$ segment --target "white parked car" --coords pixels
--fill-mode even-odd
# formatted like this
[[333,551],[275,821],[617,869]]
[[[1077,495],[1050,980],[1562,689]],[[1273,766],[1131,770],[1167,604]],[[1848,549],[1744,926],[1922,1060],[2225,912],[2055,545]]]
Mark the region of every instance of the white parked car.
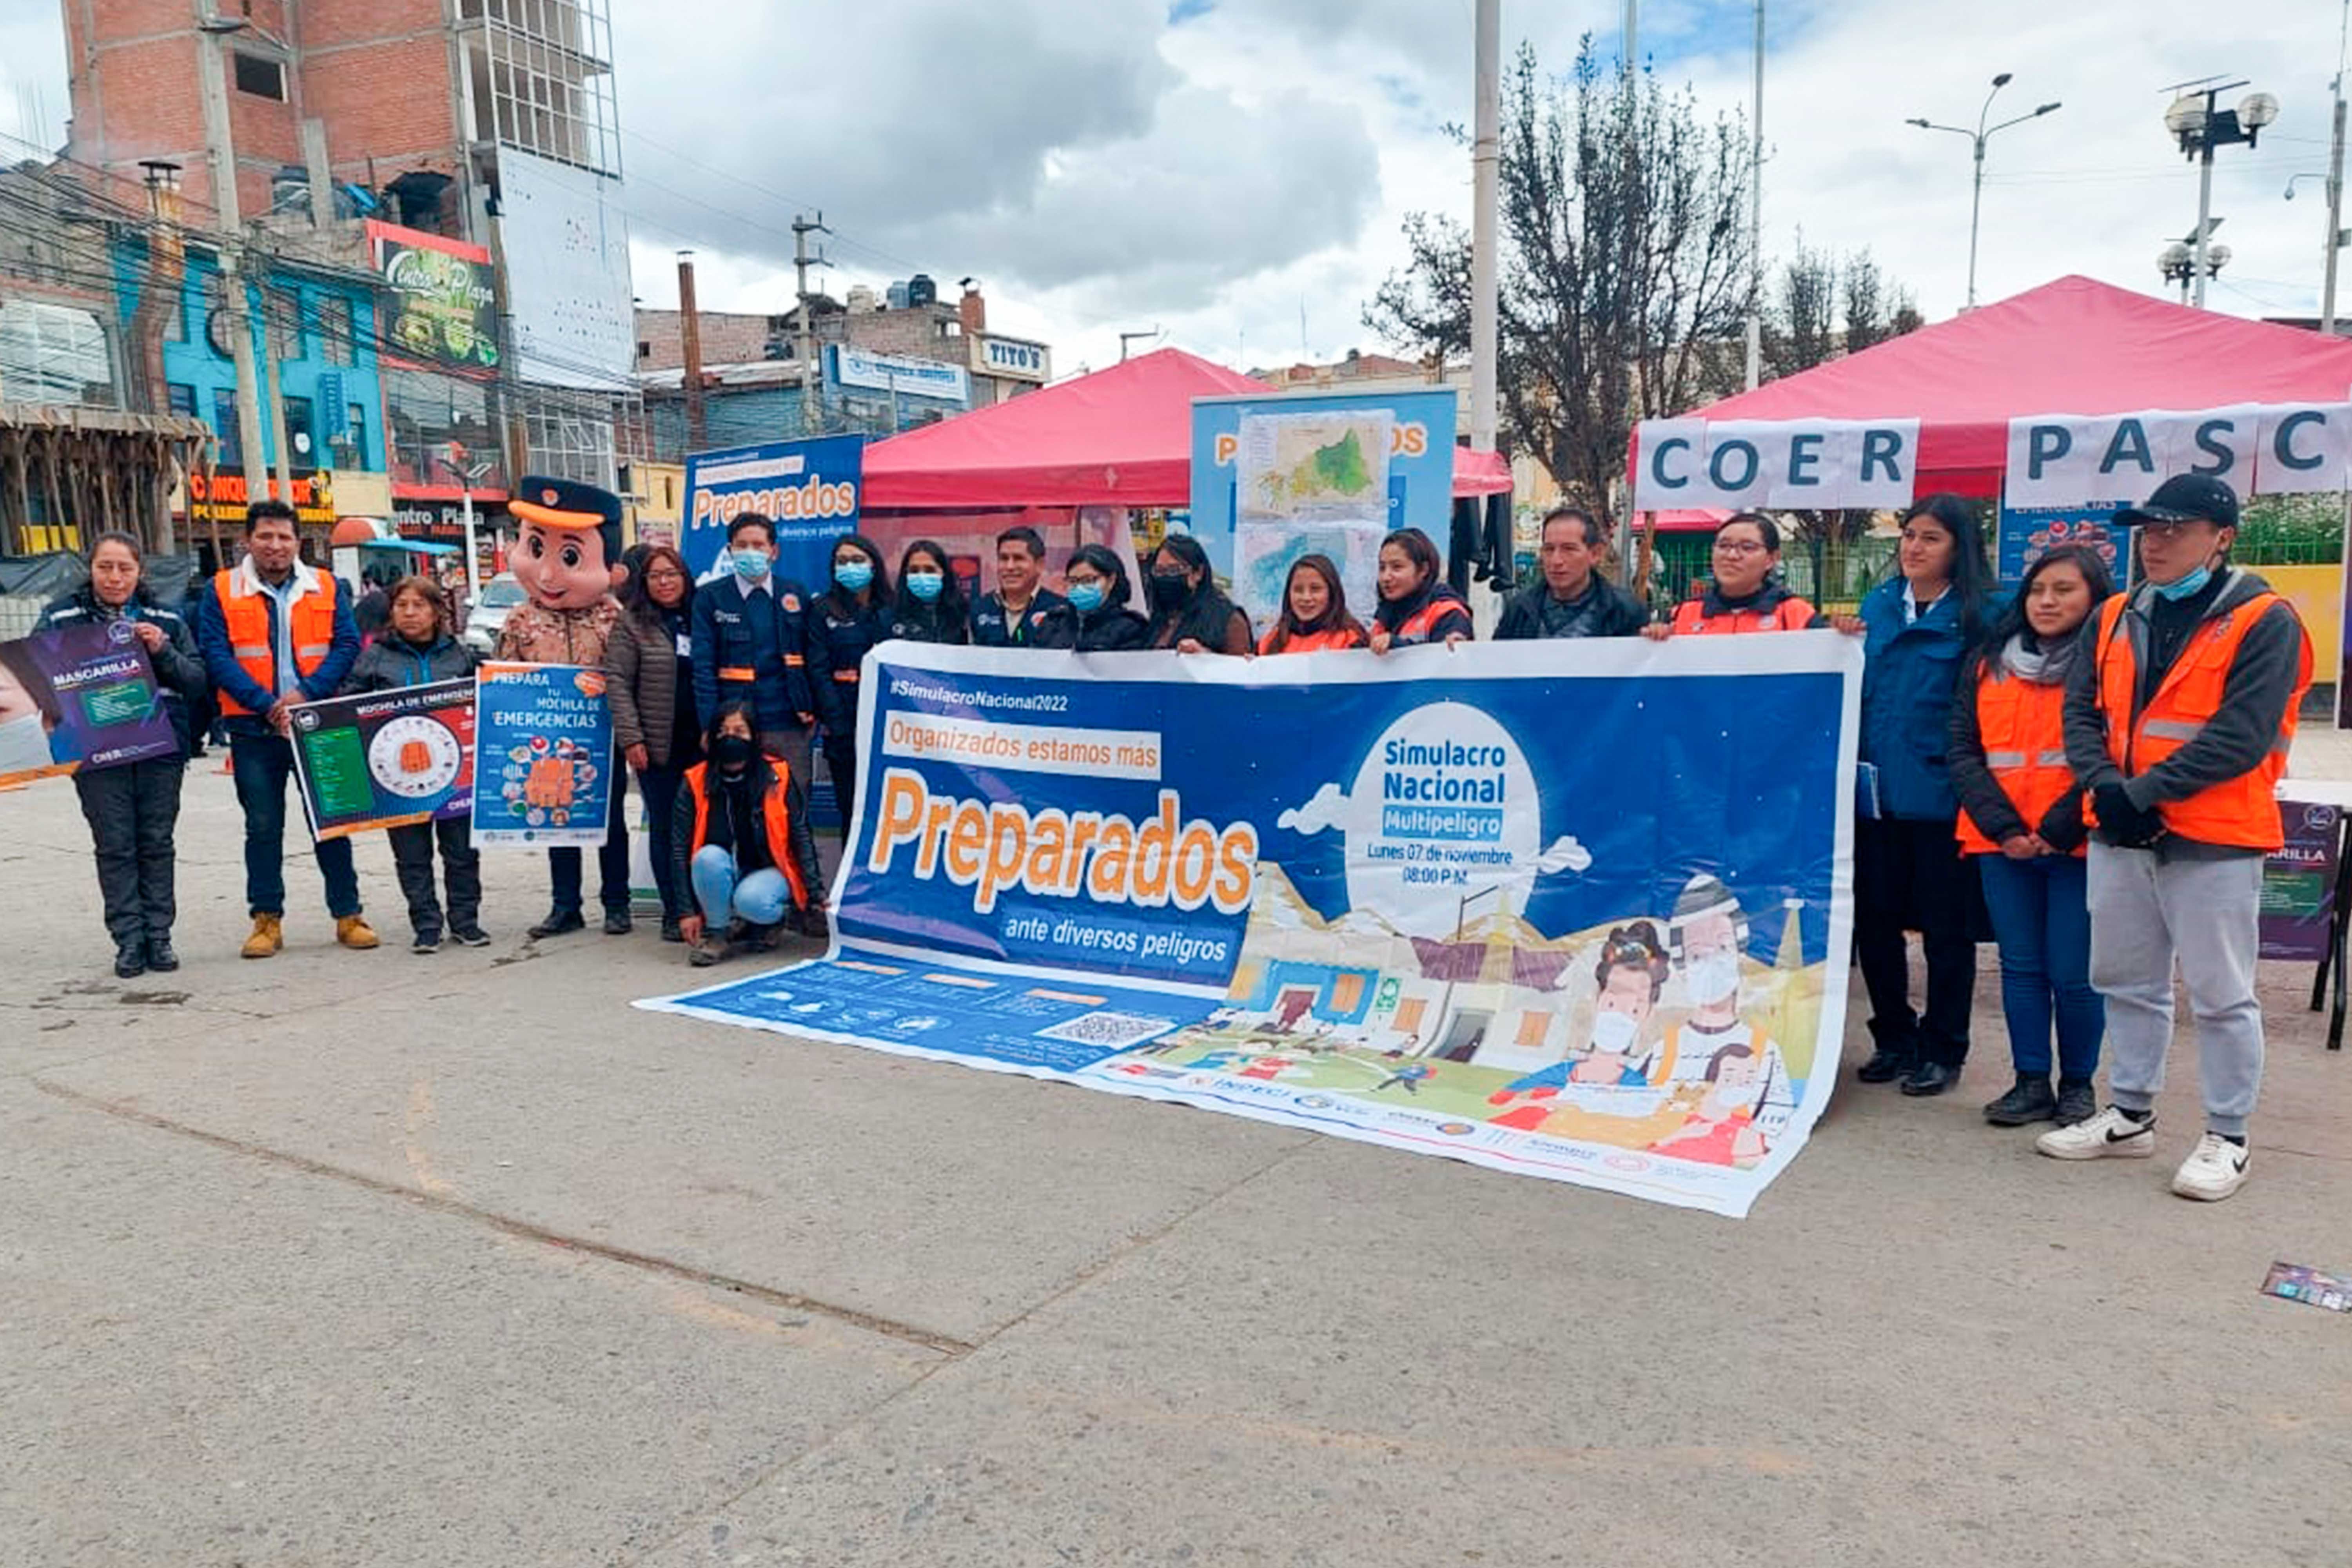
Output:
[[526,595],[511,574],[499,574],[482,587],[479,597],[468,612],[461,639],[478,655],[486,658],[494,651],[501,629],[510,609],[525,602]]

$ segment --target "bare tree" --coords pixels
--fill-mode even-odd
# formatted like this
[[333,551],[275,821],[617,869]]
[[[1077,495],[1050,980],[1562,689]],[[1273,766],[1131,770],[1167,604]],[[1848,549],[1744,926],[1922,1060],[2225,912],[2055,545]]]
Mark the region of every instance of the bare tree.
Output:
[[[1522,46],[1506,90],[1501,148],[1499,393],[1505,445],[1535,455],[1567,492],[1607,519],[1637,420],[1681,411],[1738,384],[1736,344],[1749,299],[1750,257],[1745,225],[1749,137],[1735,116],[1704,121],[1690,90],[1669,91],[1646,75],[1631,81],[1597,58],[1588,34],[1565,80],[1542,74],[1532,49]],[[1414,213],[1404,223],[1410,263],[1386,279],[1363,314],[1366,324],[1392,342],[1458,353],[1468,348],[1470,246],[1461,225],[1443,216]]]

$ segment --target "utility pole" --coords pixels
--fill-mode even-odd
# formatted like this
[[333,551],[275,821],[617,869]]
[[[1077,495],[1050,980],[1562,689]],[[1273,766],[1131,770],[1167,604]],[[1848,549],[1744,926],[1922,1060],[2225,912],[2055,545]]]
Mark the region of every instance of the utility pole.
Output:
[[1760,385],[1761,320],[1764,288],[1764,261],[1760,232],[1765,38],[1765,0],[1757,0],[1754,8],[1753,75],[1753,123],[1751,132],[1749,238],[1751,249],[1751,300],[1747,320],[1745,384],[1750,391]]
[[[1500,0],[1477,0],[1475,28],[1474,189],[1470,419],[1472,448],[1489,452],[1496,448],[1497,416],[1498,301],[1497,222],[1499,145]],[[1626,0],[1629,28],[1634,0]]]
[[218,39],[245,26],[242,20],[224,20],[217,16],[213,0],[195,0],[197,29],[202,36],[197,47],[198,78],[210,159],[213,191],[231,358],[234,365],[240,454],[249,500],[266,485],[263,440],[247,289],[241,274],[242,228],[225,77]]
[[1622,60],[1622,73],[1629,81],[1638,73],[1637,35],[1638,31],[1638,0],[1622,0],[1621,26]]
[[677,264],[682,356],[682,378],[689,450],[699,450],[707,445],[707,425],[693,252],[683,249],[677,253]]
[[2347,0],[2339,27],[2339,68],[2331,86],[2334,99],[2331,155],[2327,181],[2327,228],[2322,298],[2322,333],[2332,338],[2336,329],[2336,297],[2339,251],[2344,242],[2341,215],[2347,108],[2344,93],[2345,48],[2347,36],[2352,36],[2352,0]]
[[803,433],[812,432],[816,426],[811,416],[816,399],[814,354],[815,351],[812,305],[813,296],[808,286],[808,268],[826,263],[821,252],[812,258],[807,245],[810,233],[827,234],[833,232],[823,223],[821,210],[813,221],[796,214],[792,226],[795,242],[798,309],[798,334],[797,350],[802,370],[802,419]]

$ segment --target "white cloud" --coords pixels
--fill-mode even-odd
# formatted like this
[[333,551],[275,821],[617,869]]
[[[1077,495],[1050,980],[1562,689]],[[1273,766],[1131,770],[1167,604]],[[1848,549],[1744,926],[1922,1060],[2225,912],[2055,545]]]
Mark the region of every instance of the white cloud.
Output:
[[1349,795],[1338,784],[1328,783],[1320,787],[1304,806],[1285,809],[1277,818],[1277,827],[1305,836],[1344,826],[1350,803]]
[[1538,873],[1553,874],[1564,869],[1573,870],[1580,874],[1591,867],[1593,857],[1573,836],[1561,836],[1534,863]]

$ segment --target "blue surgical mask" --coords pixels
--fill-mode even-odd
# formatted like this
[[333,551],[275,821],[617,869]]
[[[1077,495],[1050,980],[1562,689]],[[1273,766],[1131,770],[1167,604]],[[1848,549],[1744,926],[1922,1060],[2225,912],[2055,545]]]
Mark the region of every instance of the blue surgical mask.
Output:
[[912,571],[904,574],[904,581],[908,590],[917,600],[926,603],[935,602],[940,595],[944,584],[943,574],[936,572]]
[[2168,601],[2178,602],[2193,596],[2204,589],[2210,581],[2212,574],[2210,564],[2201,564],[2190,573],[2171,583],[2152,584],[2158,595]]
[[854,593],[865,590],[872,583],[874,569],[871,563],[862,558],[836,562],[833,573],[835,583],[845,589]]
[[1067,598],[1072,606],[1082,614],[1091,614],[1100,609],[1105,603],[1107,595],[1106,585],[1097,580],[1070,584],[1067,587]]
[[730,552],[732,568],[739,580],[748,584],[755,584],[764,580],[769,574],[772,565],[772,559],[764,551],[740,549]]

